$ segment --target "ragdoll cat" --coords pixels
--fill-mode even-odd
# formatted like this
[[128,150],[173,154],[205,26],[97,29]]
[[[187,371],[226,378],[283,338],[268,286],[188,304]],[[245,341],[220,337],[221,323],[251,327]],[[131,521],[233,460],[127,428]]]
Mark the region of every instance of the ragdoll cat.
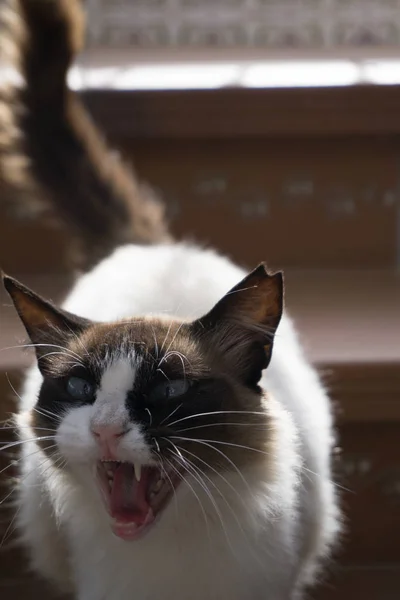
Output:
[[25,87],[13,89],[3,102],[1,165],[10,200],[28,205],[32,199],[65,224],[80,243],[81,272],[62,308],[57,308],[8,276],[3,280],[36,351],[37,364],[27,375],[17,418],[22,450],[21,474],[18,496],[18,528],[36,571],[79,600],[287,600],[300,597],[306,585],[313,583],[320,560],[328,556],[338,530],[338,512],[331,472],[332,424],[330,404],[315,372],[305,358],[283,306],[282,274],[270,274],[262,264],[248,274],[217,253],[174,241],[169,236],[160,207],[110,153],[65,85],[65,73],[81,41],[81,8],[75,0],[22,0],[15,2],[14,27],[10,30]]

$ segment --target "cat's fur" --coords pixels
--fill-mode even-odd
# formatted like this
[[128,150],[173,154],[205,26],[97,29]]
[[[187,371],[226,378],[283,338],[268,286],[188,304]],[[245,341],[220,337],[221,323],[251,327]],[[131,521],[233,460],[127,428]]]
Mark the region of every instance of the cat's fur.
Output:
[[[60,311],[10,278],[4,280],[37,351],[38,365],[28,373],[18,414],[19,434],[23,441],[18,526],[36,570],[80,600],[287,600],[296,598],[314,578],[321,559],[328,556],[338,530],[338,511],[331,471],[331,453],[334,440],[330,404],[314,369],[307,362],[288,316],[282,313],[282,280],[279,274],[270,276],[262,265],[249,275],[216,252],[181,243],[166,242],[167,230],[152,200],[142,196],[134,182],[120,188],[121,166],[115,167],[103,144],[93,152],[93,126],[77,126],[75,100],[65,88],[64,74],[75,50],[79,5],[75,0],[20,0],[16,2],[18,22],[26,32],[18,37],[19,65],[26,82],[25,92],[16,90],[5,100],[2,165],[18,152],[30,159],[29,175],[19,172],[27,188],[22,198],[26,203],[28,191],[43,192],[44,204],[69,223],[74,234],[79,233],[87,267],[99,263],[78,279]],[[114,535],[93,475],[94,466],[110,451],[114,458],[146,466],[160,459],[173,462],[183,479],[157,521],[139,540],[127,541]],[[65,389],[70,373],[81,376],[82,370],[94,383],[95,395],[85,402],[73,402]],[[168,379],[195,382],[176,402],[150,401],[156,388]],[[125,428],[111,450],[99,444],[98,432],[103,426]],[[38,72],[52,74],[51,86],[47,77],[36,77]],[[18,191],[9,179],[10,191]]]

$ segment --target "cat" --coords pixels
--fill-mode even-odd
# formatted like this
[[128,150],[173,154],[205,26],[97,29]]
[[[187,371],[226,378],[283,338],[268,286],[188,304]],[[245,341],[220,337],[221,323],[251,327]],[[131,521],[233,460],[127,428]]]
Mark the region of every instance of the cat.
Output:
[[21,449],[17,526],[35,571],[78,600],[291,600],[301,598],[306,588],[315,582],[321,564],[329,557],[340,530],[340,513],[332,476],[331,455],[335,439],[330,401],[314,369],[307,361],[291,321],[283,307],[283,276],[260,265],[248,273],[215,251],[172,239],[160,203],[110,151],[65,83],[66,72],[82,42],[84,25],[78,0],[16,0],[8,38],[14,45],[14,58],[25,83],[2,97],[0,164],[8,201],[19,206],[41,208],[66,227],[75,243],[74,261],[80,267],[71,291],[60,309],[6,274],[2,278],[36,352],[36,363],[26,375],[17,417]]

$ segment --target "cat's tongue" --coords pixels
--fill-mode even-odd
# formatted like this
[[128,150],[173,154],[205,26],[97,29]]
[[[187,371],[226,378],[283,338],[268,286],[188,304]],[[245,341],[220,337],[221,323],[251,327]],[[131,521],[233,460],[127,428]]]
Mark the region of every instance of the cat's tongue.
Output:
[[145,524],[149,517],[150,506],[146,498],[149,482],[150,473],[148,469],[142,469],[140,481],[136,479],[133,465],[126,463],[121,463],[115,470],[110,499],[110,508],[111,516],[117,521],[122,524],[127,523],[131,523],[139,527]]

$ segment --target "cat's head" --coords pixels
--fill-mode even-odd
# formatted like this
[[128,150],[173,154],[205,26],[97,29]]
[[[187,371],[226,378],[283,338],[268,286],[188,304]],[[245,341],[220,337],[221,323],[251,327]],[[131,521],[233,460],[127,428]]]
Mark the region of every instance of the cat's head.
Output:
[[270,275],[262,264],[229,292],[202,318],[189,323],[167,318],[139,317],[112,323],[97,323],[71,314],[54,306],[11,278],[4,276],[4,283],[35,348],[38,363],[43,379],[36,405],[31,414],[32,426],[40,444],[55,465],[68,470],[87,468],[87,477],[93,476],[111,519],[114,532],[124,539],[135,539],[146,531],[170,501],[175,489],[189,478],[198,479],[201,475],[228,472],[264,459],[268,443],[268,418],[259,381],[271,358],[274,336],[282,314],[283,288],[281,273]]

